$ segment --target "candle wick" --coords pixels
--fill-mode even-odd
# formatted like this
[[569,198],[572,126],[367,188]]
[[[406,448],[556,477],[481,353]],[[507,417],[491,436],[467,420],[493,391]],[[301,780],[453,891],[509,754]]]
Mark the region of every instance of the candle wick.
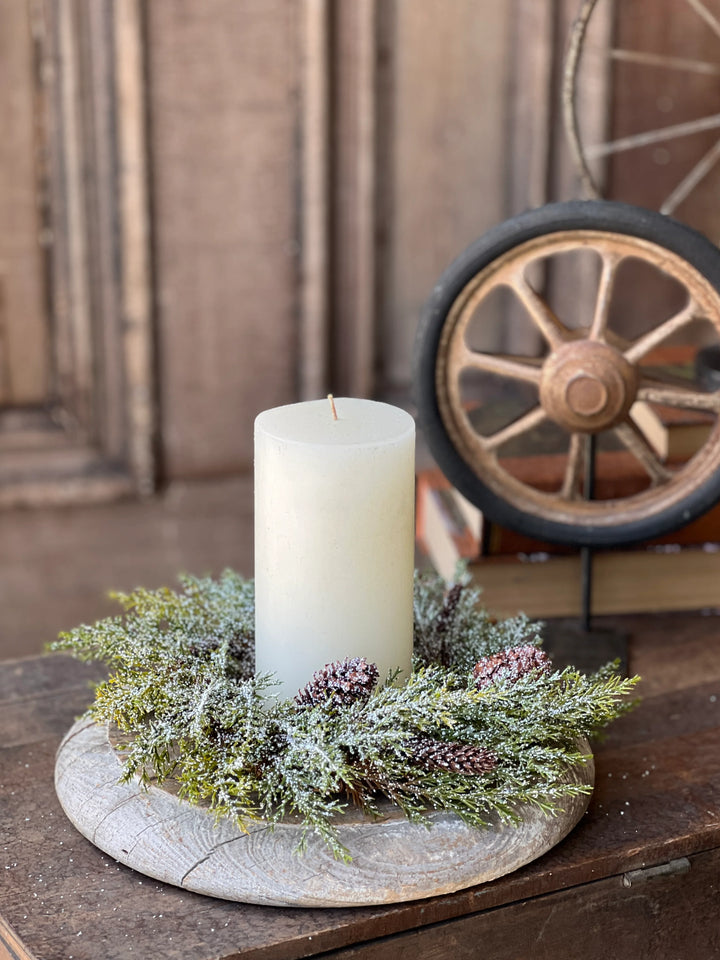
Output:
[[330,404],[331,409],[332,413],[333,419],[337,421],[338,417],[333,395],[329,393],[327,398]]

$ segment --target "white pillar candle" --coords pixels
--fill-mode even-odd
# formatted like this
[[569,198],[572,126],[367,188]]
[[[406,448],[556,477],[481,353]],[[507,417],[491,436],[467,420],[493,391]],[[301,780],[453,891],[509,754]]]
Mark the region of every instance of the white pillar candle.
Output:
[[396,667],[408,678],[411,664],[413,628],[412,596],[414,561],[414,421],[407,412],[387,404],[339,397],[335,402],[337,420],[327,399],[278,407],[261,413],[255,420],[255,565],[256,671],[275,673],[281,685],[276,695],[289,699],[309,681],[314,672],[333,660],[359,656],[377,664],[382,681]]

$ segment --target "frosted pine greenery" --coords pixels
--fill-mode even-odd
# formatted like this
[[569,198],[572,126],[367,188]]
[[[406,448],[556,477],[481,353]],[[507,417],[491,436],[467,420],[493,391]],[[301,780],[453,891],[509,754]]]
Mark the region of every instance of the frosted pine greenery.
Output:
[[416,659],[424,663],[437,663],[460,670],[469,670],[482,658],[525,643],[539,645],[541,641],[538,626],[523,614],[498,622],[480,606],[481,590],[472,584],[470,575],[460,566],[454,583],[448,585],[434,573],[416,573],[414,596],[414,647]]
[[[183,577],[179,590],[140,590],[116,595],[121,614],[62,634],[52,649],[107,663],[109,678],[98,685],[90,716],[117,727],[126,744],[124,777],[159,781],[174,777],[188,801],[209,802],[218,815],[232,816],[240,825],[259,818],[275,822],[287,815],[299,816],[307,829],[321,835],[338,857],[347,856],[335,834],[335,816],[353,803],[372,815],[387,798],[400,806],[409,819],[422,822],[430,809],[452,810],[472,825],[484,826],[495,817],[517,823],[519,804],[532,803],[547,811],[561,810],[564,799],[591,788],[563,781],[569,767],[583,761],[581,742],[630,708],[628,697],[638,679],[621,679],[611,665],[590,677],[569,669],[558,672],[533,670],[512,680],[503,675],[477,690],[472,668],[480,660],[522,645],[539,646],[538,630],[524,616],[496,623],[478,606],[478,592],[465,577],[450,586],[434,575],[416,576],[414,599],[415,664],[405,684],[377,684],[349,702],[332,695],[304,704],[274,698],[272,676],[254,676],[254,586],[228,570],[218,580]],[[488,757],[487,770],[458,762],[453,770],[429,762],[417,745],[431,742],[434,756]]]

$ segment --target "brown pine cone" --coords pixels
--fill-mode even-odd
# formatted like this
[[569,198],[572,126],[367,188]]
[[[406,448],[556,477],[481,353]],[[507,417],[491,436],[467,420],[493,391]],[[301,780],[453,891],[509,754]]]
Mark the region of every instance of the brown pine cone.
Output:
[[312,678],[307,685],[296,694],[295,701],[299,706],[312,706],[327,701],[331,696],[337,704],[348,705],[356,701],[364,701],[368,699],[379,677],[378,667],[364,658],[355,657],[332,662],[313,674]]
[[481,660],[475,665],[473,672],[477,689],[481,689],[497,680],[502,679],[514,683],[524,675],[534,670],[539,670],[546,673],[551,670],[551,661],[543,651],[531,644],[526,644],[511,648],[499,653]]
[[441,770],[468,775],[481,775],[493,770],[498,761],[491,752],[482,747],[455,742],[447,742],[418,737],[410,741],[414,759],[421,766],[428,770]]

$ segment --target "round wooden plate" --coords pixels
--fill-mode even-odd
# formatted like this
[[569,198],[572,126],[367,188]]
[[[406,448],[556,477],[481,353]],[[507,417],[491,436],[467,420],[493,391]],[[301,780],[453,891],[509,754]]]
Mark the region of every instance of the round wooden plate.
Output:
[[[352,856],[350,864],[336,861],[322,839],[310,833],[305,853],[296,852],[302,833],[302,825],[289,819],[273,826],[261,821],[251,824],[246,834],[229,818],[217,819],[209,809],[194,805],[174,795],[168,785],[143,788],[138,781],[120,783],[122,760],[111,744],[107,728],[86,719],[76,722],[61,743],[56,760],[55,784],[58,797],[70,821],[91,842],[117,860],[148,876],[202,894],[247,903],[308,907],[356,906],[399,902],[448,893],[502,876],[533,860],[554,846],[575,826],[588,806],[589,794],[566,800],[564,812],[552,817],[531,806],[520,809],[523,821],[518,827],[495,823],[485,831],[469,827],[453,814],[437,812],[430,815],[431,828],[409,823],[399,809],[388,802],[379,819],[369,819],[354,810],[337,819],[340,837]],[[572,781],[592,784],[595,776],[592,760],[568,773]]]

